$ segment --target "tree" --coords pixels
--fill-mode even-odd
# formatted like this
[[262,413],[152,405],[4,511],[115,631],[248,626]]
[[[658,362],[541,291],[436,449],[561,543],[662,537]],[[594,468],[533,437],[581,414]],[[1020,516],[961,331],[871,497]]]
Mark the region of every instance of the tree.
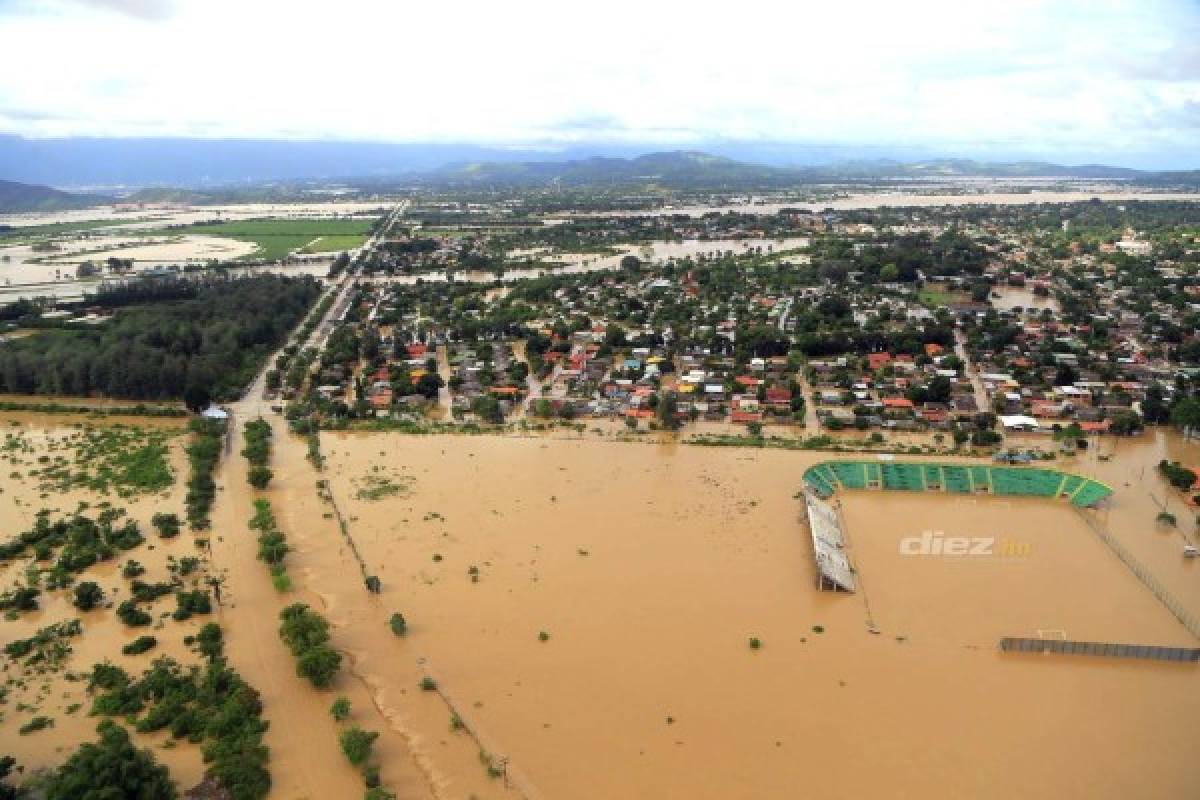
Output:
[[15,759],[10,756],[4,756],[0,758],[0,800],[17,800],[25,794],[22,791],[4,782],[12,770],[13,766],[16,764]]
[[179,517],[173,513],[166,513],[160,512],[154,514],[151,520],[152,523],[162,538],[171,538],[175,536],[179,533],[181,526]]
[[208,407],[211,402],[211,394],[207,387],[201,384],[192,382],[188,384],[185,388],[183,397],[186,407],[193,412],[198,413]]
[[1054,383],[1055,386],[1069,386],[1074,384],[1078,379],[1078,374],[1076,370],[1068,364],[1064,363],[1058,366],[1055,374]]
[[1182,429],[1186,437],[1190,438],[1193,430],[1200,426],[1200,400],[1196,397],[1187,397],[1178,402],[1170,414],[1170,420],[1173,425]]
[[393,633],[397,636],[404,636],[407,632],[407,624],[403,615],[399,612],[395,612],[390,616],[389,625]]
[[325,688],[332,683],[340,667],[341,654],[328,645],[320,645],[305,651],[297,660],[297,674],[309,680],[316,688]]
[[1162,387],[1154,385],[1147,389],[1146,394],[1141,406],[1142,414],[1146,422],[1154,424],[1161,424],[1170,421],[1170,410],[1165,401]]
[[419,378],[415,387],[417,392],[428,399],[432,400],[437,398],[440,390],[445,384],[440,375],[435,372],[428,372]]
[[330,712],[335,721],[341,722],[348,718],[351,712],[351,704],[348,698],[344,696],[339,696],[334,702],[330,708]]
[[642,261],[637,257],[633,255],[627,255],[621,259],[620,264],[621,269],[629,271],[633,271],[637,270],[641,267]]
[[659,397],[656,410],[656,415],[659,422],[666,430],[676,430],[679,426],[679,421],[677,417],[677,401],[675,393],[667,391],[662,393]]
[[248,482],[256,489],[262,490],[266,488],[274,475],[270,468],[263,466],[253,466],[248,469],[247,476]]
[[61,766],[50,776],[45,785],[45,800],[117,800],[121,798],[136,798],[140,800],[174,800],[177,796],[176,788],[166,768],[156,763],[151,751],[135,749],[125,729],[110,720],[105,720],[96,728],[100,736],[99,741],[84,744]]
[[1054,431],[1053,438],[1057,441],[1062,442],[1070,448],[1073,449],[1084,436],[1084,432],[1077,422],[1073,422],[1065,428],[1060,428]]
[[1144,428],[1142,419],[1136,412],[1130,411],[1120,411],[1113,416],[1110,423],[1110,431],[1116,435],[1131,435],[1140,431]]
[[379,732],[365,731],[355,726],[342,732],[339,737],[341,748],[347,759],[355,766],[362,766],[370,757],[374,742]]
[[88,581],[77,584],[74,590],[73,605],[81,611],[87,611],[96,607],[103,599],[104,593],[100,586],[94,582]]

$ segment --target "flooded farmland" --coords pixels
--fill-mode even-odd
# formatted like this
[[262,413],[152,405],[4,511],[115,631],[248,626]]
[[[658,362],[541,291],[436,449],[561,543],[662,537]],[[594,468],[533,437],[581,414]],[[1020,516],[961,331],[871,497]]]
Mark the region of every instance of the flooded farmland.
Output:
[[[3,644],[30,637],[47,626],[77,618],[82,624],[82,634],[69,638],[70,654],[60,668],[45,659],[32,669],[2,656],[4,688],[0,736],[6,753],[14,755],[30,771],[59,764],[79,742],[93,738],[99,718],[88,715],[92,700],[85,683],[72,675],[90,672],[92,664],[107,660],[136,673],[160,656],[168,655],[186,664],[196,660],[182,640],[203,625],[203,618],[179,622],[160,618],[145,628],[129,629],[118,620],[112,608],[129,597],[122,578],[122,565],[131,557],[144,567],[144,581],[166,580],[171,564],[190,557],[205,558],[187,533],[167,540],[155,534],[150,518],[165,508],[181,509],[183,494],[181,475],[187,475],[179,419],[112,418],[101,422],[75,415],[6,414],[0,413],[3,467],[0,479],[0,526],[7,539],[34,526],[39,510],[48,509],[54,518],[80,510],[94,516],[109,505],[125,508],[147,539],[140,547],[89,568],[84,576],[105,590],[105,606],[82,612],[68,602],[70,593],[43,591],[38,601],[41,608],[5,618]],[[77,470],[94,473],[86,461],[78,461],[85,430],[161,431],[167,434],[168,464],[177,481],[166,490],[121,498],[116,490],[99,491],[74,481],[64,490],[61,477],[50,478],[44,471],[57,456],[78,463]],[[181,783],[191,786],[198,782],[204,770],[198,747],[175,745],[165,733],[138,736],[140,746],[150,747]],[[0,592],[27,581],[25,559],[0,563]],[[153,635],[158,643],[147,655],[124,655],[120,649],[141,634]],[[51,728],[18,736],[18,728],[36,716],[52,720]]]

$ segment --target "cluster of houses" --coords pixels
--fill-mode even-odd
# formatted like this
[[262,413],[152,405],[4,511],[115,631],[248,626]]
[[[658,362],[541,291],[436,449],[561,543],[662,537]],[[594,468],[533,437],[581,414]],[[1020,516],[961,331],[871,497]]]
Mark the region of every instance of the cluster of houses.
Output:
[[[589,246],[622,243],[632,232],[666,238],[771,237],[811,232],[854,240],[839,280],[828,279],[806,253],[771,254],[766,246],[746,259],[681,259],[636,270],[556,276],[550,287],[535,292],[458,284],[445,297],[398,284],[376,294],[378,304],[368,319],[390,302],[397,342],[385,341],[395,357],[383,365],[325,367],[317,389],[341,389],[349,405],[364,399],[378,413],[437,401],[448,406],[457,419],[468,419],[485,407],[508,419],[514,415],[623,418],[630,420],[718,421],[739,424],[803,424],[834,430],[958,431],[992,414],[1010,430],[1038,430],[1077,424],[1086,432],[1106,432],[1122,414],[1138,411],[1150,390],[1170,392],[1181,366],[1169,350],[1194,337],[1200,305],[1200,287],[1185,285],[1188,271],[1166,259],[1155,262],[1153,280],[1174,282],[1187,303],[1169,302],[1111,264],[1112,257],[1149,260],[1155,246],[1133,232],[1084,252],[1074,245],[1054,259],[1031,234],[988,221],[956,226],[986,254],[968,274],[920,274],[920,283],[883,280],[877,256],[886,245],[877,226],[828,213],[608,219],[577,225],[569,233]],[[485,244],[487,238],[428,234],[422,246],[383,253],[424,269],[450,267]],[[877,333],[835,355],[806,357],[797,344],[812,334],[836,337],[841,330]],[[949,225],[920,218],[924,210],[890,233],[941,235]],[[410,391],[431,369],[445,385],[437,393]],[[1073,292],[1091,304],[1086,319],[1062,311]],[[774,331],[772,346],[747,350],[744,340]],[[862,254],[878,273],[858,271],[854,259]],[[912,344],[912,331],[938,332]],[[794,281],[789,271],[807,269],[805,281]]]

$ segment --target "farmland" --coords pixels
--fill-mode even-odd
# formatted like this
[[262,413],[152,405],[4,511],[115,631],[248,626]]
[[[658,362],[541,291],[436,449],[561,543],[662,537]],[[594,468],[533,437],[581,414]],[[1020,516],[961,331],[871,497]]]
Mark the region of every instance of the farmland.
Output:
[[276,261],[302,249],[306,252],[330,252],[351,249],[360,246],[370,232],[372,220],[331,218],[327,219],[266,219],[196,224],[186,227],[187,233],[224,237],[255,244],[259,248],[247,259]]

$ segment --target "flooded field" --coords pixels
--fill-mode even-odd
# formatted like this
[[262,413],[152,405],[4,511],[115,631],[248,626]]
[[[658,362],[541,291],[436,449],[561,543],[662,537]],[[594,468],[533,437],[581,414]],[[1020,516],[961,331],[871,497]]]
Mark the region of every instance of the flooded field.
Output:
[[1001,188],[976,192],[966,191],[935,193],[906,191],[854,193],[818,202],[765,202],[718,206],[687,206],[665,207],[648,211],[582,212],[571,216],[654,216],[684,214],[699,217],[710,212],[772,215],[787,208],[819,212],[827,209],[842,210],[894,207],[930,207],[960,205],[1025,205],[1043,203],[1067,203],[1084,202],[1094,198],[1115,202],[1133,200],[1200,200],[1200,194],[1184,192],[1156,192],[1126,189],[1110,185],[1102,185],[1090,190],[1072,191],[1049,190],[1005,191]]
[[[29,637],[46,626],[79,618],[83,633],[67,640],[72,651],[59,669],[43,664],[31,670],[2,655],[5,700],[0,735],[5,750],[29,770],[58,765],[81,741],[93,739],[100,718],[89,716],[92,698],[86,691],[86,682],[70,677],[75,673],[88,674],[93,664],[107,659],[137,675],[159,656],[168,655],[186,664],[197,660],[182,641],[208,620],[200,616],[183,622],[158,618],[147,627],[128,628],[117,619],[112,607],[128,598],[121,567],[132,557],[144,567],[143,581],[167,581],[170,563],[191,557],[206,560],[187,532],[170,539],[159,538],[150,522],[153,514],[166,509],[182,512],[183,484],[187,471],[179,430],[184,423],[178,419],[120,420],[139,429],[170,432],[168,460],[176,481],[169,489],[122,498],[115,489],[102,493],[78,484],[62,491],[34,473],[47,467],[43,458],[75,458],[74,446],[86,424],[94,430],[111,430],[109,421],[102,427],[85,417],[0,413],[0,525],[4,541],[33,526],[38,510],[49,509],[54,518],[82,509],[93,517],[109,504],[126,509],[129,517],[137,522],[146,541],[140,546],[87,569],[79,579],[97,582],[105,592],[105,606],[82,612],[69,603],[70,592],[41,592],[40,608],[3,621],[4,643]],[[150,748],[184,786],[198,783],[203,771],[199,747],[171,742],[168,734],[137,735],[138,745]],[[26,582],[26,558],[0,564],[0,592]],[[145,655],[122,655],[121,646],[146,633],[157,638],[157,645]],[[37,716],[50,718],[52,727],[20,736],[17,729]],[[168,597],[155,604],[154,612],[169,611],[175,605]],[[187,584],[200,579],[202,570],[184,579]]]
[[[796,493],[802,468],[817,454],[512,438],[329,435],[326,439],[333,489],[368,569],[383,577],[382,606],[402,609],[411,622],[407,659],[422,659],[529,788],[540,797],[787,797],[797,787],[834,796],[943,794],[949,785],[961,796],[1063,796],[1085,786],[1090,797],[1177,796],[1200,783],[1184,740],[1196,712],[1194,667],[1000,655],[997,637],[1063,629],[1072,638],[1187,645],[1193,639],[1066,506],[1038,502],[861,493],[843,498],[853,548],[866,588],[860,595],[818,594]],[[979,563],[900,556],[898,540],[928,530],[955,535],[1013,537],[1029,542],[1028,555]],[[410,714],[390,643],[359,637],[366,680],[394,697],[396,715]],[[368,500],[360,486],[379,467],[398,488],[394,495]],[[875,769],[858,770],[866,747]]]
[[[837,454],[614,441],[613,431],[515,436],[422,436],[322,433],[323,473],[304,460],[305,444],[270,414],[275,434],[271,499],[290,544],[291,591],[276,592],[246,527],[254,496],[235,450],[219,467],[212,546],[205,569],[222,580],[224,604],[211,617],[224,627],[230,663],[263,694],[275,798],[355,797],[362,778],[340,755],[329,706],[339,694],[351,700],[353,723],[382,734],[376,745],[385,785],[404,798],[791,797],[798,787],[827,796],[1009,796],[1181,797],[1200,786],[1189,737],[1200,709],[1194,665],[998,653],[997,638],[1018,635],[1195,647],[1195,640],[1067,505],[1049,501],[868,492],[838,494],[862,591],[852,594],[818,593],[799,491],[804,467]],[[79,613],[57,592],[38,610],[6,623],[7,640],[75,615],[84,622],[64,671],[12,683],[0,728],[9,750],[31,768],[54,764],[95,729],[84,684],[64,677],[106,657],[135,672],[159,654],[194,660],[182,641],[200,622],[156,621],[157,648],[144,656],[122,656],[119,646],[146,629],[127,629],[108,608]],[[1200,572],[1180,555],[1194,516],[1153,472],[1159,457],[1200,464],[1200,445],[1158,431],[1137,439],[1105,442],[1054,466],[1095,475],[1117,491],[1109,508],[1092,514],[1193,613],[1200,613]],[[0,421],[19,439],[0,478],[0,522],[9,533],[26,529],[41,506],[67,511],[107,501],[127,508],[148,539],[134,554],[154,580],[165,579],[170,560],[196,554],[191,533],[161,541],[148,523],[153,512],[182,506],[182,436],[169,438],[173,487],[127,500],[79,488],[49,494],[32,473],[42,455],[56,456],[84,418],[8,413]],[[334,685],[323,692],[301,682],[277,631],[279,609],[303,601],[327,616],[345,663]],[[199,748],[139,734],[185,788],[202,775]],[[907,542],[925,534],[996,539],[989,556],[920,554]],[[88,572],[120,601],[120,558]],[[36,713],[52,717],[55,727],[20,737],[15,729]],[[1153,517],[1164,504],[1181,518],[1177,530],[1157,529]],[[409,620],[407,637],[392,636],[386,622],[398,610]],[[15,585],[24,562],[0,567],[0,589]],[[365,574],[380,576],[381,594],[364,591]],[[145,429],[175,429],[180,420],[148,420]]]
[[[129,227],[160,227],[166,224],[186,224],[219,216],[228,220],[251,219],[263,217],[314,218],[370,212],[388,207],[390,202],[347,202],[275,203],[255,203],[199,206],[163,204],[132,207],[119,205],[77,210],[0,214],[0,225],[26,226],[97,221],[120,221],[134,223]],[[155,221],[143,223],[141,219],[153,214]]]
[[[574,274],[617,269],[623,257],[635,255],[646,260],[655,261],[712,256],[728,252],[741,255],[757,248],[765,255],[809,246],[810,240],[804,236],[776,239],[722,239],[706,240],[692,239],[679,242],[657,241],[640,246],[620,245],[618,253],[611,255],[575,253],[545,253],[539,248],[511,251],[509,257],[538,256],[562,266],[533,268],[515,267],[505,269],[498,278],[504,282],[534,278],[549,274]],[[423,273],[419,274],[376,278],[377,282],[407,285],[421,282],[441,282],[447,279],[445,273]],[[467,271],[454,273],[455,282],[490,283],[498,280],[495,272]],[[794,260],[805,260],[809,256],[797,255]]]
[[993,307],[1002,310],[1011,310],[1015,308],[1040,311],[1044,309],[1048,309],[1056,312],[1060,310],[1058,300],[1052,296],[1044,296],[1036,294],[1032,289],[1023,287],[993,287],[990,301]]

